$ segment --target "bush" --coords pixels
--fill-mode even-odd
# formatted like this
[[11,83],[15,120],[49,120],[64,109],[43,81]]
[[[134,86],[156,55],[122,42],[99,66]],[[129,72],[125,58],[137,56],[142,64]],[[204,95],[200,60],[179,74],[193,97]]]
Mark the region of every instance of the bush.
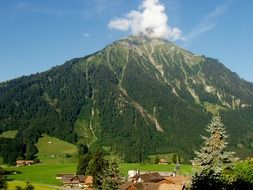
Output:
[[214,190],[212,189],[219,190],[252,190],[253,188],[253,162],[251,161],[243,161],[241,162],[235,163],[232,168],[232,169],[223,170],[222,173],[216,173],[212,170],[208,172],[206,171],[202,171],[201,173],[193,175],[191,190]]
[[214,171],[212,170],[208,172],[204,172],[204,171],[198,174],[195,174],[195,177],[194,175],[192,181],[192,185],[190,189],[191,190],[220,190],[224,189],[226,185],[224,181],[222,179],[220,174],[214,173]]
[[0,167],[0,189],[3,190],[7,189],[6,176],[5,177],[6,171]]

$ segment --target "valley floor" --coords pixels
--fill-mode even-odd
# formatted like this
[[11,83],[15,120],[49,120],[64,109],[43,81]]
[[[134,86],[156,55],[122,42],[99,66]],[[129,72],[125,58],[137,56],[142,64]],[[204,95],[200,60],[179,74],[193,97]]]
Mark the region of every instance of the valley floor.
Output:
[[[9,182],[9,189],[13,188],[18,185],[21,184],[21,185],[25,183],[25,181],[29,181],[33,185],[37,187],[36,189],[40,189],[40,186],[44,186],[41,188],[46,190],[47,187],[58,189],[61,185],[61,181],[56,179],[56,175],[60,173],[75,173],[76,169],[76,164],[72,163],[73,164],[68,164],[42,164],[20,167],[9,167],[6,169],[17,171],[17,174],[9,176],[9,180],[14,180]],[[172,172],[176,166],[174,164],[164,165],[153,164],[129,163],[120,163],[120,169],[123,175],[126,176],[129,170],[135,170],[137,169],[143,171],[165,171]],[[196,170],[192,166],[188,165],[181,165],[180,174],[187,175],[192,175]],[[22,172],[19,175],[18,172]]]

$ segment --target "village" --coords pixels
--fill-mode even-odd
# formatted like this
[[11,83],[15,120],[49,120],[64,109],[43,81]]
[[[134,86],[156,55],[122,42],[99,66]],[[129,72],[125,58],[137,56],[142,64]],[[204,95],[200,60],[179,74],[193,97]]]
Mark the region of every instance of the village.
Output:
[[[151,171],[129,170],[127,177],[122,177],[122,183],[117,187],[121,190],[184,190],[191,185],[191,177],[187,176],[179,175],[179,169],[181,165],[177,164],[175,169],[173,172],[169,171],[165,172],[157,171]],[[66,189],[85,190],[94,190],[93,183],[93,176],[87,175],[79,175],[75,173],[60,173],[56,175],[56,179],[60,181],[62,185],[62,189]],[[36,164],[33,160],[16,160],[16,167],[25,167],[30,166]],[[160,159],[158,164],[162,165],[166,165],[169,163],[164,159]]]
[[[186,190],[186,187],[190,187],[189,186],[191,182],[191,177],[182,176],[178,175],[178,176],[174,175],[169,172],[153,172],[155,171],[149,172],[148,172],[132,170],[128,172],[129,174],[127,178],[127,181],[123,182],[119,187],[120,190]],[[68,189],[74,188],[72,189],[77,189],[92,190],[93,188],[93,180],[92,176],[88,176],[72,174],[59,174],[55,177],[62,181],[63,187],[64,187]]]

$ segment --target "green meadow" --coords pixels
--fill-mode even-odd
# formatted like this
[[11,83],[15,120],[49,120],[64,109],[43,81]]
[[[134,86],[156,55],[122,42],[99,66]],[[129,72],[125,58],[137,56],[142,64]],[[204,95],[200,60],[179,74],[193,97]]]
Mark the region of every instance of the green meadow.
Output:
[[[32,183],[32,184],[35,188],[37,190],[59,190],[60,188],[55,186],[51,186],[43,184],[37,183]],[[16,186],[24,187],[26,186],[26,182],[22,181],[9,181],[8,184],[8,190],[16,190]]]
[[51,137],[47,135],[43,135],[43,137],[39,139],[38,143],[36,145],[39,151],[39,154],[38,152],[37,157],[43,162],[41,163],[51,164],[55,164],[72,163],[76,163],[77,161],[77,150],[76,146],[72,144],[65,141],[63,141],[57,138]]
[[[14,167],[8,168],[21,172],[21,174],[12,175],[8,178],[19,181],[29,181],[32,183],[37,183],[53,185],[61,185],[61,181],[56,179],[56,175],[59,173],[75,173],[76,169],[76,165],[75,163],[71,164],[63,163],[65,164],[41,164],[29,166],[21,167]],[[123,175],[127,177],[128,170],[135,170],[137,169],[143,171],[166,171],[171,172],[174,170],[175,166],[174,164],[164,165],[151,164],[131,163],[123,163],[121,164],[120,165],[120,169]],[[190,165],[181,165],[180,172],[180,174],[185,175],[190,175],[195,172],[194,171]]]
[[[133,163],[124,163],[120,164],[120,169],[122,173],[126,176],[129,170],[134,170],[147,171],[156,171],[173,172],[175,169],[175,164],[162,165],[156,164],[151,164]],[[191,175],[197,170],[190,165],[180,165],[180,174],[183,175]]]
[[16,134],[17,134],[17,130],[8,130],[10,131],[6,131],[0,134],[0,137],[9,138],[13,138],[11,139],[15,138]]
[[[13,170],[17,171],[17,174],[9,176],[9,180],[14,180],[9,182],[9,189],[15,189],[15,185],[16,186],[21,183],[21,187],[24,181],[28,181],[32,183],[37,189],[45,189],[49,188],[54,189],[50,186],[61,186],[61,181],[56,179],[56,175],[59,173],[75,173],[77,165],[77,150],[75,145],[66,142],[53,137],[47,135],[43,135],[43,137],[39,139],[38,143],[36,145],[39,151],[38,156],[42,163],[35,165],[19,167],[8,167],[7,169]],[[175,168],[175,164],[163,165],[154,164],[134,163],[120,163],[120,169],[123,175],[127,177],[128,170],[132,170],[151,171],[163,171],[172,172]],[[180,174],[186,175],[190,175],[196,171],[192,166],[188,165],[181,165],[180,170]]]
[[56,175],[59,173],[75,173],[76,168],[76,164],[68,164],[64,163],[66,164],[41,164],[29,166],[19,167],[14,167],[8,168],[22,173],[18,174],[9,176],[9,179],[11,179],[19,181],[28,181],[32,183],[38,183],[54,185],[61,185],[61,181],[56,179]]

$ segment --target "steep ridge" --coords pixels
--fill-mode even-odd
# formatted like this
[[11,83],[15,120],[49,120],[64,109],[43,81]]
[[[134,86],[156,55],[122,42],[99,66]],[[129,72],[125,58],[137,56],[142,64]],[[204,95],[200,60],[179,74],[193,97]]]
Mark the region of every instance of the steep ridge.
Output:
[[230,148],[238,152],[239,156],[246,156],[253,153],[253,84],[242,79],[236,74],[229,70],[217,60],[203,56],[196,55],[165,40],[130,36],[130,37],[114,42],[95,54],[71,60],[60,66],[55,67],[45,72],[8,81],[0,84],[0,131],[6,131],[12,129],[19,129],[16,139],[23,139],[28,129],[51,135],[71,142],[87,144],[89,146],[105,146],[112,147],[119,151],[126,161],[143,161],[148,154],[158,152],[180,152],[187,160],[191,158],[194,149],[198,148],[201,141],[200,135],[204,134],[204,127],[209,121],[211,115],[219,113],[223,119],[230,137]]

